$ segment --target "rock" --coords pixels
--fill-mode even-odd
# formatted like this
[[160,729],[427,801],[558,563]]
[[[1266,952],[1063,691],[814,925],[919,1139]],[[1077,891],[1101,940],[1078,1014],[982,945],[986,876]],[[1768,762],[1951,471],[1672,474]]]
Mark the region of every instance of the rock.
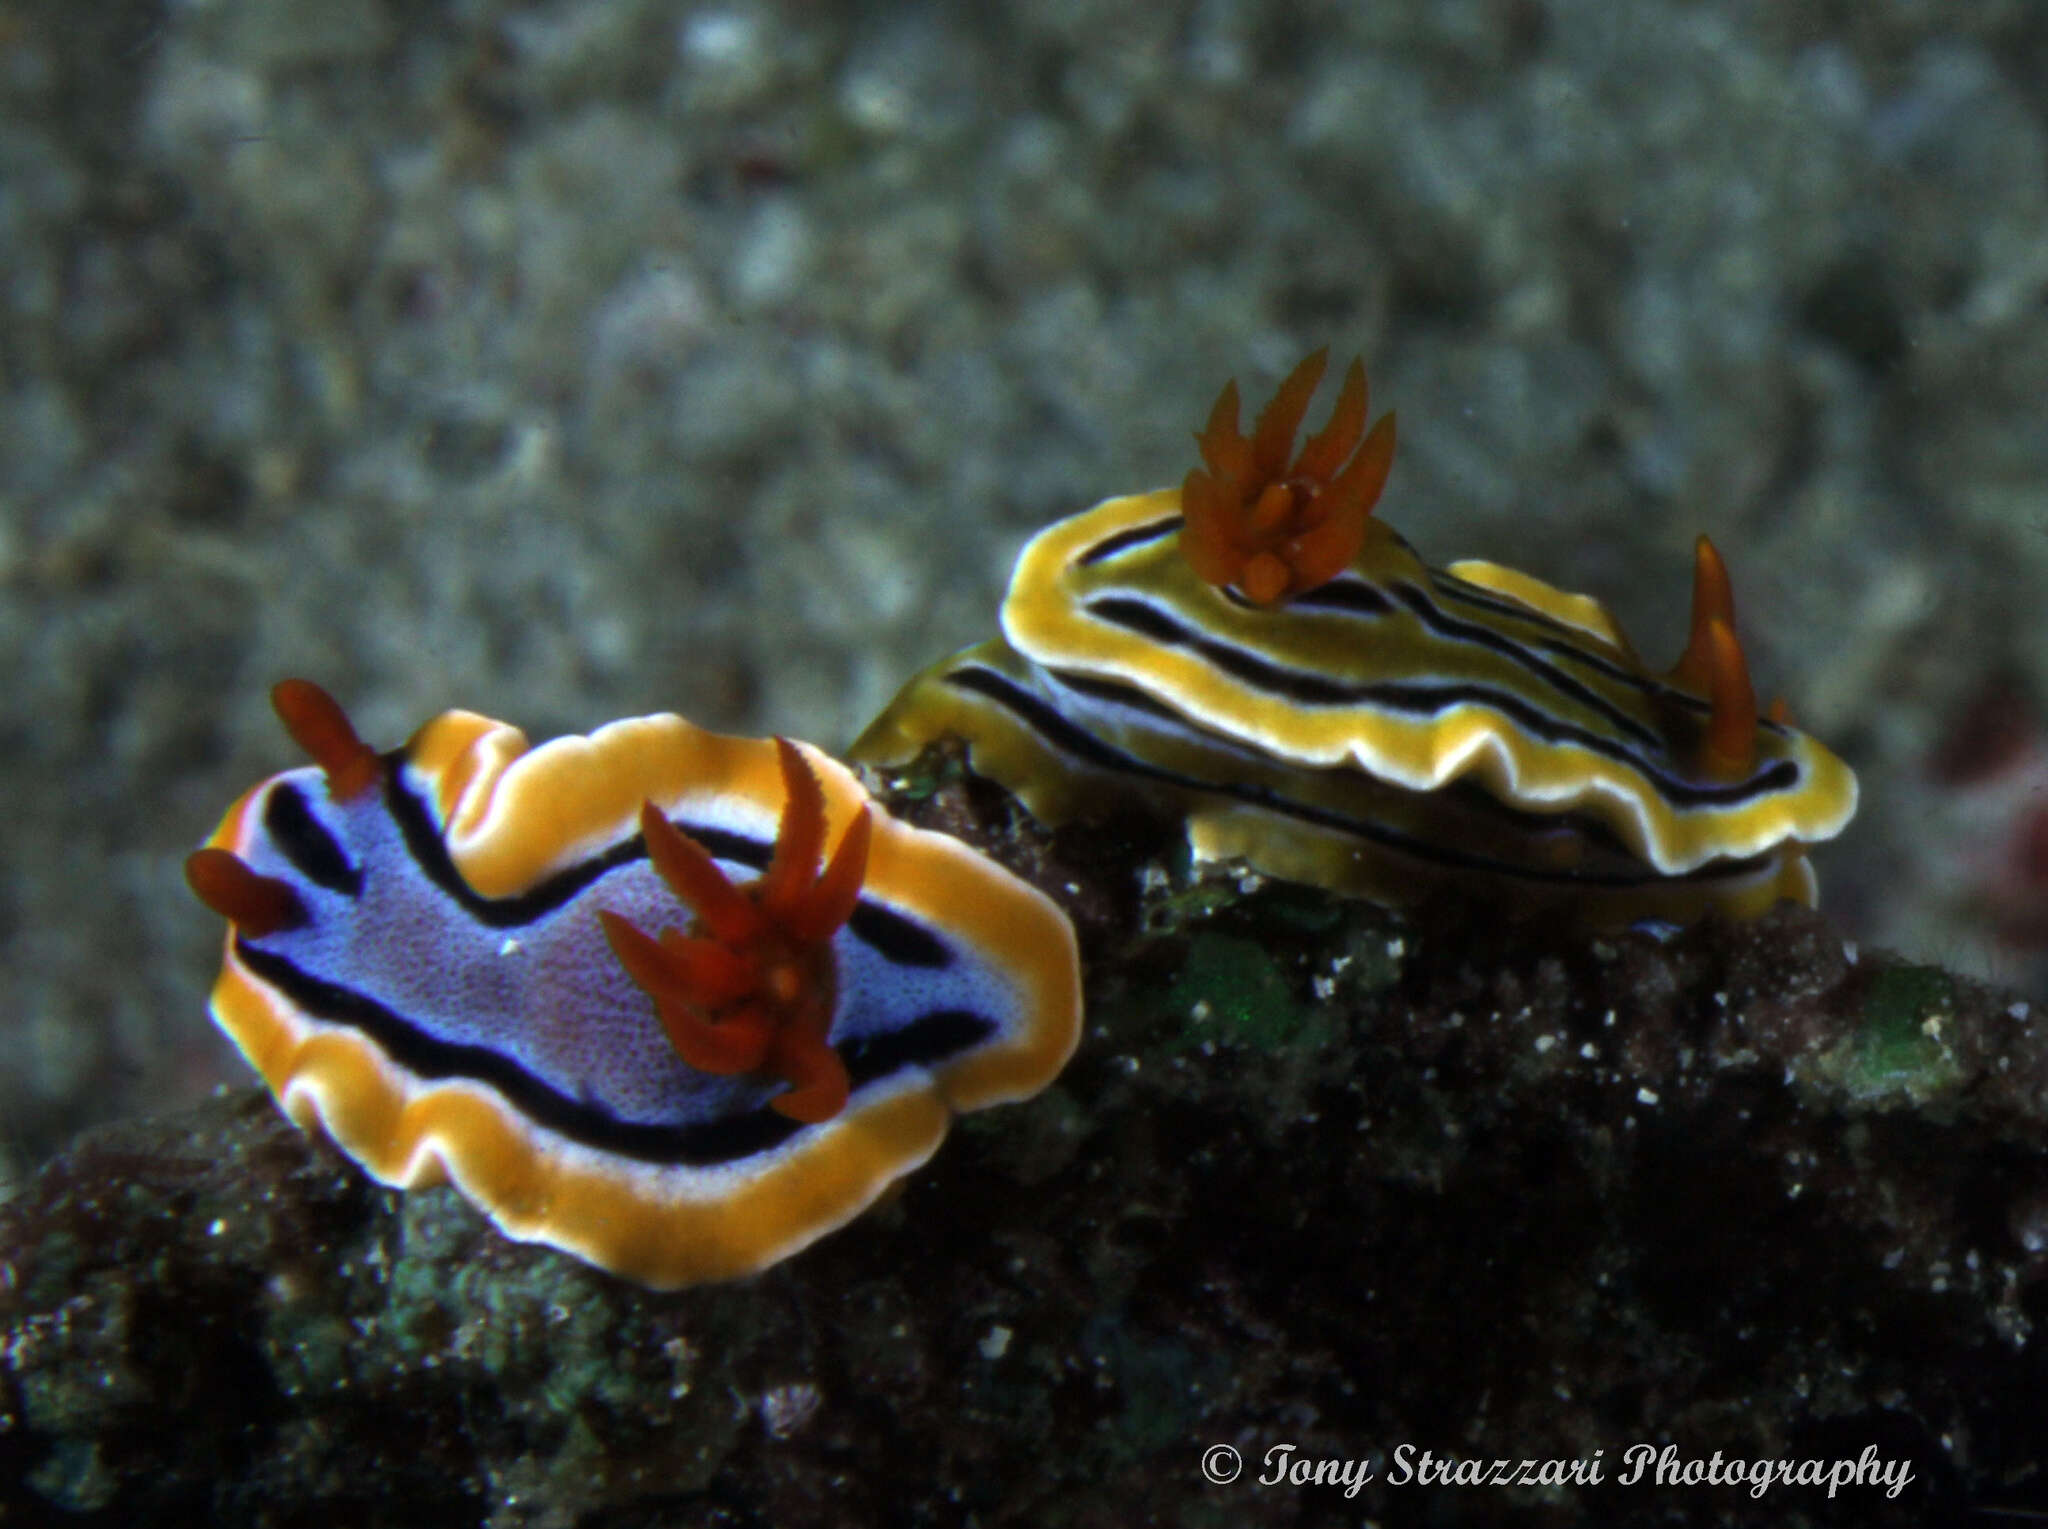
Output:
[[[2030,1343],[2048,1274],[2047,1049],[2029,1006],[1945,973],[1846,945],[1821,916],[1789,909],[1753,925],[1589,936],[1432,906],[1406,918],[1255,878],[1190,877],[1150,829],[1043,835],[996,794],[943,769],[898,810],[989,846],[1075,909],[1090,972],[1087,1037],[1061,1082],[1032,1102],[968,1118],[894,1201],[753,1281],[655,1296],[546,1250],[509,1243],[452,1191],[383,1191],[249,1088],[84,1138],[0,1206],[0,1520],[227,1525],[1032,1524],[1400,1522],[1437,1510],[1462,1523],[1927,1523],[1964,1509],[2041,1508],[2040,1364]],[[1658,1472],[1861,1461],[1904,1485],[1655,1485]],[[1421,1489],[1422,1451],[1435,1462],[1552,1462],[1552,1484]],[[1237,1481],[1204,1479],[1220,1445],[1237,1452]]]

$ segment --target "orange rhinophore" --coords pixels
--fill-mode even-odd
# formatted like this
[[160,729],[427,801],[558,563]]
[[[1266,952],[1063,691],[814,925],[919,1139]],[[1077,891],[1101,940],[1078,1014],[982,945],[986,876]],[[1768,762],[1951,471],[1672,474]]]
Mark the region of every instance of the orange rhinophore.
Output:
[[1759,711],[1745,656],[1735,633],[1732,585],[1723,562],[1707,536],[1697,538],[1691,620],[1687,648],[1667,675],[1672,684],[1703,694],[1712,708],[1700,745],[1699,767],[1710,779],[1729,780],[1744,777],[1756,764]]
[[324,773],[331,798],[346,800],[372,788],[381,776],[381,763],[376,752],[360,739],[343,709],[328,693],[309,680],[288,677],[272,688],[272,706],[291,737]]
[[202,903],[252,937],[264,937],[303,923],[306,910],[288,882],[256,873],[240,861],[231,850],[208,847],[191,852],[184,865],[189,887]]

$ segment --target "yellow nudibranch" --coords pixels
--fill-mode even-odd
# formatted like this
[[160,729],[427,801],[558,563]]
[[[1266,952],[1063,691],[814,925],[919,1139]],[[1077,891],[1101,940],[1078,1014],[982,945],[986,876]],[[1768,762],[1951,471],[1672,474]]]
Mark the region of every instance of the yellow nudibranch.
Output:
[[436,716],[394,754],[369,749],[334,702],[310,683],[287,680],[273,695],[279,715],[315,765],[269,778],[241,797],[187,867],[194,892],[231,923],[213,1013],[301,1127],[320,1127],[382,1183],[408,1188],[450,1180],[513,1238],[549,1243],[646,1285],[667,1288],[750,1273],[787,1256],[852,1218],[937,1149],[953,1114],[1035,1094],[1062,1068],[1079,1038],[1079,968],[1071,924],[1047,898],[953,838],[900,825],[879,810],[847,769],[805,745],[712,735],[671,714],[636,718],[530,749],[519,729],[459,710]]
[[1353,366],[1330,424],[1289,457],[1324,361],[1320,351],[1295,369],[1246,439],[1239,431],[1234,383],[1197,438],[1204,462],[1181,487],[1113,499],[1042,531],[1019,556],[1002,609],[1003,639],[958,653],[916,677],[853,747],[856,761],[895,766],[947,733],[965,741],[971,762],[1049,823],[1143,802],[1182,814],[1197,858],[1237,858],[1272,874],[1398,904],[1448,884],[1515,905],[1566,902],[1594,921],[1758,914],[1783,897],[1811,904],[1816,891],[1803,847],[1840,831],[1856,806],[1854,775],[1819,742],[1758,709],[1736,632],[1729,578],[1710,543],[1697,543],[1691,639],[1673,670],[1651,672],[1601,603],[1490,562],[1429,567],[1397,532],[1370,515],[1392,461],[1392,416],[1367,431],[1363,369]]

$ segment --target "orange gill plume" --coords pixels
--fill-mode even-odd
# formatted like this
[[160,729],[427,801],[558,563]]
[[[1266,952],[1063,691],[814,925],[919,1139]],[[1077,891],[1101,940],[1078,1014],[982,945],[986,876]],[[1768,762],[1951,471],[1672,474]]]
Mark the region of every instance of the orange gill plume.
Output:
[[827,1039],[838,993],[832,938],[855,910],[866,870],[872,811],[860,811],[821,870],[826,826],[822,789],[798,749],[786,739],[775,739],[787,796],[772,860],[758,880],[735,887],[707,851],[673,825],[651,802],[643,806],[641,822],[651,860],[676,896],[696,915],[692,935],[670,926],[653,938],[616,913],[598,914],[614,951],[629,974],[654,1000],[658,1016],[676,1051],[691,1066],[713,1074],[767,1073],[792,1085],[769,1102],[783,1115],[808,1124],[830,1119],[846,1104],[849,1075]]
[[1289,453],[1327,361],[1327,347],[1310,355],[1291,372],[1259,415],[1250,439],[1239,431],[1239,394],[1234,380],[1225,385],[1206,426],[1196,437],[1205,467],[1190,470],[1184,482],[1182,547],[1194,572],[1210,585],[1233,586],[1257,605],[1269,605],[1329,581],[1359,553],[1370,514],[1385,485],[1395,446],[1395,418],[1389,412],[1367,431],[1368,386],[1361,361],[1352,362],[1327,425],[1308,439],[1290,464]]

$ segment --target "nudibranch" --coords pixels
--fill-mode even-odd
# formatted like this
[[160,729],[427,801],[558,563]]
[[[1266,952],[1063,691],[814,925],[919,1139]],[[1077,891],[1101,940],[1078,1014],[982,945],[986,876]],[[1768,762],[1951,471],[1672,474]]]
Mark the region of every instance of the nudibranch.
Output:
[[287,680],[273,695],[281,719],[315,764],[267,779],[242,797],[187,866],[194,892],[231,923],[212,1012],[303,1129],[321,1128],[383,1184],[410,1188],[450,1180],[514,1239],[545,1242],[656,1289],[736,1277],[776,1262],[851,1219],[936,1150],[954,1114],[1030,1096],[1057,1075],[1079,1038],[1079,968],[1071,924],[1050,899],[958,841],[890,819],[845,767],[806,745],[714,735],[670,714],[639,717],[531,748],[519,729],[469,712],[443,712],[391,754],[363,744],[338,705],[310,683]]
[[968,650],[919,675],[854,747],[856,760],[896,764],[945,732],[964,738],[972,761],[1054,824],[1083,811],[1107,783],[1185,814],[1197,856],[1239,855],[1270,873],[1397,902],[1447,880],[1537,901],[1582,897],[1595,916],[1683,916],[1707,908],[1747,917],[1781,897],[1813,901],[1804,846],[1837,833],[1855,810],[1855,777],[1833,753],[1774,714],[1760,716],[1735,627],[1730,580],[1710,543],[1698,541],[1689,645],[1671,671],[1650,670],[1602,603],[1491,562],[1432,567],[1372,511],[1387,476],[1393,440],[1391,415],[1367,433],[1363,370],[1353,367],[1329,424],[1294,454],[1292,444],[1323,361],[1319,352],[1287,379],[1247,440],[1238,432],[1236,389],[1227,387],[1198,440],[1204,463],[1181,487],[1113,499],[1040,532],[1019,556],[1001,612],[1002,642]]
[[1465,780],[1431,791],[1412,791],[1349,767],[1302,768],[1188,724],[1138,691],[1044,669],[996,638],[951,656],[918,675],[864,733],[851,754],[879,766],[905,763],[936,738],[951,735],[967,741],[972,768],[1015,795],[1040,821],[1052,825],[1124,811],[1177,813],[1196,861],[1241,860],[1265,874],[1391,905],[1410,903],[1439,891],[1459,892],[1526,910],[1562,906],[1586,924],[1613,926],[1649,917],[1684,924],[1710,911],[1732,918],[1755,918],[1783,899],[1812,905],[1817,890],[1810,864],[1797,844],[1755,855],[1715,860],[1670,876],[1641,861],[1601,822],[1583,815],[1521,812]]

